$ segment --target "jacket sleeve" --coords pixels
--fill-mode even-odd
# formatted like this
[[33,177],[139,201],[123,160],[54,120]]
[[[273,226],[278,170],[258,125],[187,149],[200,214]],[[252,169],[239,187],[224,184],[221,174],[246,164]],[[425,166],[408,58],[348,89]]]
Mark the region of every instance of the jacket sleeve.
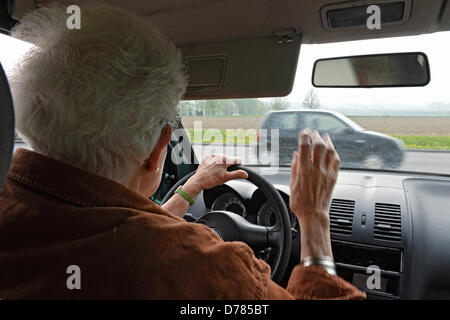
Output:
[[340,277],[331,275],[326,271],[320,267],[316,266],[305,267],[300,265],[294,267],[286,290],[270,279],[270,268],[265,267],[266,263],[255,258],[257,267],[261,273],[261,278],[266,286],[263,295],[259,299],[277,299],[275,300],[288,299],[317,300],[331,299],[335,300],[356,299],[365,299],[367,295]]

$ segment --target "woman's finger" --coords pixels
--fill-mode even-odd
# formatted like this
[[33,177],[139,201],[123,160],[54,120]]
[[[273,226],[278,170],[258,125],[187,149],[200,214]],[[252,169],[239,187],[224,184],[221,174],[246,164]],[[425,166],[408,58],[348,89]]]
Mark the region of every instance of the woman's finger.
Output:
[[326,147],[325,156],[325,160],[324,160],[326,168],[329,168],[331,163],[333,162],[336,155],[336,153],[332,142],[328,134],[326,132],[323,136],[323,139]]
[[293,156],[293,158],[291,164],[291,170],[290,185],[292,189],[296,184],[298,179],[298,172],[299,174],[298,168],[299,156],[298,152],[294,151]]
[[300,172],[302,166],[305,169],[310,167],[311,161],[311,131],[309,130],[304,130],[300,132],[299,137],[298,143],[299,151],[299,158],[297,172]]
[[312,160],[316,167],[321,167],[324,156],[325,150],[326,149],[325,144],[323,140],[317,131],[315,131],[312,135],[313,152],[312,153]]
[[242,162],[241,158],[237,157],[233,157],[223,156],[223,161],[222,163],[226,165],[226,167],[232,166],[233,165],[242,164]]
[[330,154],[330,157],[329,162],[331,162],[333,170],[336,171],[340,170],[339,169],[340,163],[340,158],[338,154],[335,149],[334,145],[331,140],[331,139],[328,134],[325,133],[323,137],[323,139],[327,147],[327,149],[330,149],[334,151],[334,152],[330,153],[333,155],[332,159]]
[[293,177],[297,177],[298,173],[298,167],[299,153],[296,151],[294,151],[293,154],[293,158],[291,164],[291,178]]
[[324,133],[323,136],[323,140],[325,144],[327,147],[328,148],[335,150],[334,145],[332,142],[332,141],[329,135],[327,134],[329,133]]
[[226,181],[237,179],[247,179],[248,177],[248,173],[242,170],[235,170],[226,173],[225,176]]
[[337,171],[339,170],[340,163],[340,159],[338,153],[335,153],[335,157],[333,161],[333,169],[337,175]]

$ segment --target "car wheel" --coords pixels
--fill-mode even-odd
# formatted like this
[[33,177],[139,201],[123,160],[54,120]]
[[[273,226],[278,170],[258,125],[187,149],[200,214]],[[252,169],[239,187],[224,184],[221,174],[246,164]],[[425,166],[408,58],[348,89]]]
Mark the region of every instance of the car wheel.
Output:
[[394,151],[383,159],[384,167],[387,168],[398,168],[401,164],[403,160],[403,151],[399,150],[401,151]]
[[382,169],[384,166],[384,160],[380,155],[376,154],[369,154],[364,160],[364,167],[374,169]]

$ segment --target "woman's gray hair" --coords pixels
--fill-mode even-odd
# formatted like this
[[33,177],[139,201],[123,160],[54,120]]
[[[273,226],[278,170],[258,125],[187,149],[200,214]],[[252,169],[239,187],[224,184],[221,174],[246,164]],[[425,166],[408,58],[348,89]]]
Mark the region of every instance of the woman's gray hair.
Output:
[[154,27],[143,19],[130,12],[102,4],[81,6],[81,29],[70,30],[66,25],[67,14],[65,6],[53,5],[30,12],[13,31],[13,37],[35,44],[16,68],[11,78],[11,85],[15,104],[17,128],[19,132],[35,151],[117,181],[122,181],[149,155],[155,146],[165,125],[174,121],[177,113],[177,106],[186,89],[187,81],[179,50]]

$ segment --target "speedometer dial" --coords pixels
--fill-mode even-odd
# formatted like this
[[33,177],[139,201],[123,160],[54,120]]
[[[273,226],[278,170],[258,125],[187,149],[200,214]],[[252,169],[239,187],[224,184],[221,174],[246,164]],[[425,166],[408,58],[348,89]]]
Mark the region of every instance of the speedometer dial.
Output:
[[[276,217],[273,208],[269,202],[266,202],[260,209],[257,215],[257,221],[259,225],[268,227],[273,226],[276,224]],[[297,224],[297,220],[295,216],[289,209],[289,213],[291,220],[291,228],[295,228]],[[289,208],[288,204],[286,204],[288,208]]]
[[240,215],[245,218],[247,214],[245,206],[239,198],[234,195],[230,193],[225,193],[220,196],[216,199],[212,205],[211,209],[212,211],[219,210],[229,211]]
[[260,209],[257,215],[257,221],[259,225],[269,227],[275,225],[276,221],[276,217],[274,213],[273,207],[271,206],[269,202],[266,202]]

